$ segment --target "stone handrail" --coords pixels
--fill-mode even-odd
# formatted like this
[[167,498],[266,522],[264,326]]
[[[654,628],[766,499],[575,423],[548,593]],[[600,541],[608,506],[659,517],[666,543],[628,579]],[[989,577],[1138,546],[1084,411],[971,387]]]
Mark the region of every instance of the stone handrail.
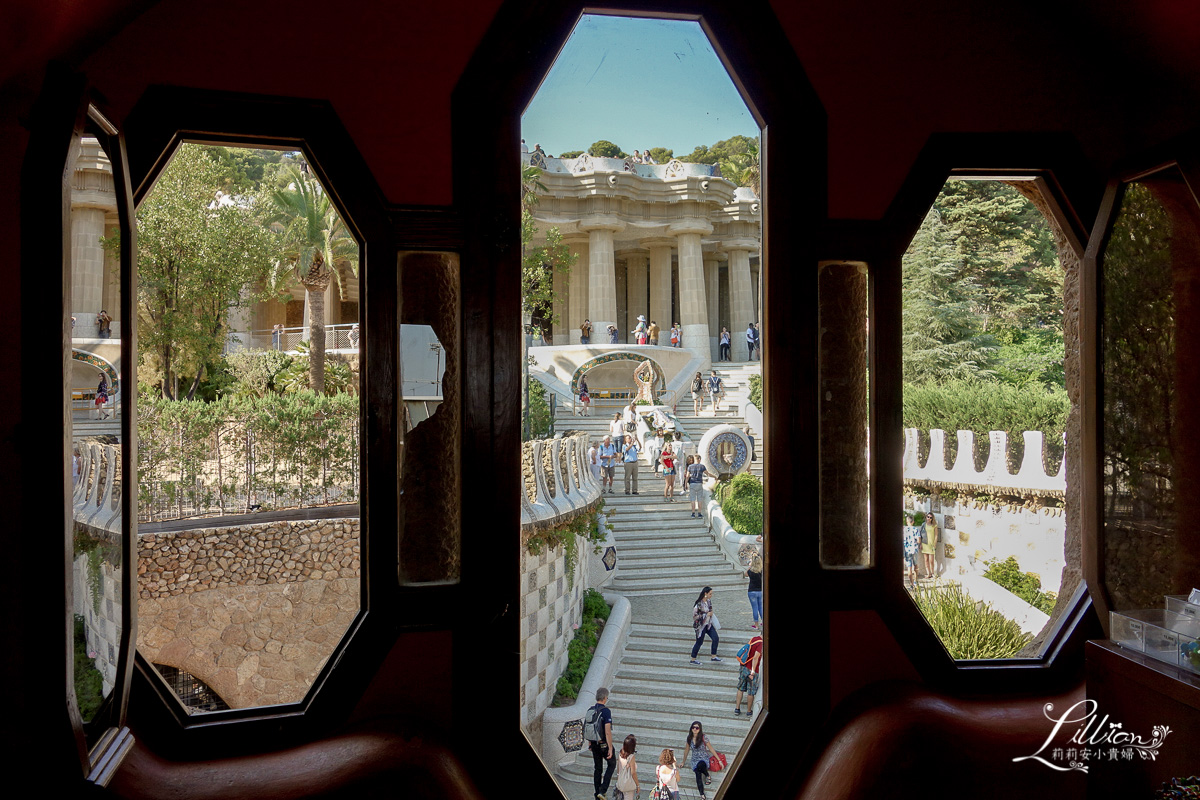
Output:
[[[526,483],[533,482],[535,496],[531,500],[524,486],[521,495],[521,526],[523,531],[550,528],[566,522],[589,509],[600,499],[600,485],[594,478],[588,466],[587,456],[588,436],[581,432],[559,438],[526,442],[527,450],[523,461],[524,479]],[[551,465],[550,475],[543,467],[548,454]],[[567,481],[561,480],[565,468]]]
[[120,535],[122,530],[122,510],[119,496],[114,500],[114,488],[118,477],[119,450],[117,446],[82,442],[79,469],[79,478],[74,487],[73,502],[73,514],[75,521],[112,534]]
[[957,485],[967,490],[974,487],[1007,489],[1019,493],[1037,494],[1061,497],[1066,493],[1065,458],[1056,475],[1047,475],[1043,462],[1043,433],[1039,431],[1025,431],[1023,435],[1025,447],[1021,467],[1016,474],[1010,474],[1007,467],[1008,447],[1007,433],[1001,431],[990,431],[990,450],[986,465],[982,472],[976,470],[974,464],[974,432],[957,430],[958,449],[955,464],[950,468],[945,468],[945,431],[938,429],[930,429],[930,453],[924,465],[919,462],[919,431],[914,428],[905,429],[905,446],[903,460],[903,474],[905,482],[930,482]]

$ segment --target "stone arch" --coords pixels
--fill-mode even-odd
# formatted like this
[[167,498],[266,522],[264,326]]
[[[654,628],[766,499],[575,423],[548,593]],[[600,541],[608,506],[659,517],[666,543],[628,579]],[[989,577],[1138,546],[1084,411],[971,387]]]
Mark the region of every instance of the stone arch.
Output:
[[629,361],[639,363],[646,361],[650,362],[654,371],[656,384],[662,388],[666,387],[665,374],[660,364],[647,356],[631,350],[621,350],[609,352],[586,361],[579,366],[572,375],[570,387],[572,394],[578,395],[579,389],[579,382],[588,371],[600,365],[622,361]]
[[71,356],[73,361],[81,362],[105,373],[108,377],[111,390],[114,394],[119,389],[119,373],[115,366],[108,360],[90,351],[72,348]]

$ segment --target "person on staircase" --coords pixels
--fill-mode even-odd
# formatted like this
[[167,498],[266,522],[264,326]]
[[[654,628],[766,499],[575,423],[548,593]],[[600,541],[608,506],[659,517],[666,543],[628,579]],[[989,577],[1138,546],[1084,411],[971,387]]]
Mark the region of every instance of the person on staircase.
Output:
[[719,360],[723,362],[727,362],[731,361],[731,334],[727,327],[722,327],[720,335],[719,346]]
[[664,491],[664,502],[674,502],[674,492],[676,471],[677,471],[675,458],[671,444],[667,443],[664,448],[661,456],[662,472],[665,484]]
[[756,550],[744,575],[749,581],[747,592],[752,611],[753,622],[751,628],[758,629],[760,620],[764,619],[763,612],[763,590],[762,586],[763,572],[763,564],[761,556]]
[[665,747],[660,753],[659,762],[656,772],[657,783],[655,787],[661,798],[661,790],[665,789],[672,800],[678,800],[679,795],[678,782],[678,766],[674,755],[674,751]]
[[639,792],[636,757],[636,737],[631,734],[626,736],[621,750],[617,757],[616,782],[616,787],[614,791],[614,800],[637,800]]
[[719,624],[713,609],[712,599],[713,589],[709,586],[705,586],[694,604],[693,611],[693,626],[695,634],[695,642],[692,649],[690,664],[695,665],[702,664],[697,658],[704,636],[708,635],[711,642],[711,661],[718,662],[723,660],[717,656],[719,641],[717,632]]
[[687,488],[691,505],[691,518],[703,518],[703,512],[701,508],[703,501],[703,480],[708,474],[700,456],[688,456],[686,472]]
[[712,409],[714,416],[718,410],[720,399],[723,394],[723,381],[714,369],[710,374],[707,384],[708,391],[711,397]]
[[695,774],[698,792],[701,800],[706,800],[705,787],[711,784],[711,777],[709,773],[709,763],[712,753],[710,740],[703,732],[702,723],[697,720],[692,723],[687,739],[687,745],[685,753],[685,760]]
[[695,377],[692,382],[691,386],[691,390],[693,398],[694,408],[694,413],[697,417],[701,412],[704,388],[704,382],[701,373],[697,372]]
[[632,486],[632,495],[638,495],[638,471],[640,467],[639,458],[639,448],[632,434],[625,434],[625,446],[622,458],[625,494],[629,495]]

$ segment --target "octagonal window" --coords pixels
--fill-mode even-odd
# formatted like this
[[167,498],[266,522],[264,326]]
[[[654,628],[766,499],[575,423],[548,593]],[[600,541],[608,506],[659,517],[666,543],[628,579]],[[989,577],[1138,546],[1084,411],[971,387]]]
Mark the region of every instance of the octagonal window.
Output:
[[[762,705],[763,467],[761,293],[762,207],[759,171],[759,127],[698,22],[583,15],[522,117],[522,272],[527,378],[522,509],[521,710],[527,733],[559,782],[593,784],[594,736],[608,740],[604,729],[583,731],[594,713],[612,714],[612,751],[637,752],[643,786],[652,786],[659,754],[671,749],[680,761],[680,786],[689,786],[688,742],[736,757]],[[743,671],[737,716],[728,706]],[[736,653],[752,643],[744,670]],[[714,793],[726,773],[712,773]]]
[[953,178],[944,184],[903,258],[903,421],[905,432],[903,525],[896,528],[903,541],[905,587],[951,657],[957,660],[1036,658],[1079,587],[1080,564],[1067,561],[1068,526],[1066,434],[1071,408],[1066,385],[1077,378],[1077,364],[1065,365],[1063,287],[1076,279],[1077,252],[1068,248],[1039,181]]
[[[305,698],[360,610],[361,573],[358,497],[361,487],[359,357],[363,339],[359,323],[359,242],[303,152],[181,144],[138,208],[137,350],[140,372],[138,407],[138,651],[165,677],[188,713],[298,703]],[[203,704],[178,687],[203,686]]]

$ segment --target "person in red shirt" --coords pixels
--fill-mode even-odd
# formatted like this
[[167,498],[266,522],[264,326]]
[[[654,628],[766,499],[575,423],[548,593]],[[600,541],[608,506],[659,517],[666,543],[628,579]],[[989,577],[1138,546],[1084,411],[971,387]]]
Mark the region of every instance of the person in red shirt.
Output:
[[752,718],[754,699],[759,687],[759,675],[763,650],[763,639],[761,635],[756,635],[749,641],[749,648],[744,658],[739,653],[739,675],[735,708],[735,715],[741,716],[741,705],[744,692],[747,700],[747,716]]

